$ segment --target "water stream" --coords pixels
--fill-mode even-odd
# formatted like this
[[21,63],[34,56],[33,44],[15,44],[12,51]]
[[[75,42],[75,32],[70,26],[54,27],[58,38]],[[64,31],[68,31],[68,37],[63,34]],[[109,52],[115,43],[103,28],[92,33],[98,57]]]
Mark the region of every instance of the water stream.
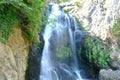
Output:
[[81,76],[81,75],[78,64],[77,60],[76,49],[76,39],[75,34],[79,32],[81,34],[79,30],[78,31],[78,26],[76,20],[70,15],[63,12],[65,11],[62,11],[61,6],[60,8],[57,4],[53,4],[51,8],[51,11],[48,18],[48,23],[45,28],[43,35],[44,40],[45,42],[43,51],[42,55],[41,66],[41,70],[40,79],[38,80],[83,80]]

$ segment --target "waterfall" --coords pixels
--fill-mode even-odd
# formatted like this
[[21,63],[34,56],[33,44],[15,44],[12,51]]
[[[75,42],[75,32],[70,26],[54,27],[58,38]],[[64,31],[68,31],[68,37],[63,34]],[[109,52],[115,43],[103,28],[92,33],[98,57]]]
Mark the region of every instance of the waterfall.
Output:
[[44,31],[43,36],[45,42],[43,51],[42,55],[41,64],[41,70],[40,79],[38,80],[83,80],[80,74],[80,71],[78,65],[76,51],[76,41],[75,43],[76,37],[75,39],[76,32],[79,32],[78,28],[77,23],[73,17],[70,15],[63,12],[65,11],[62,11],[61,6],[60,8],[57,4],[53,4],[51,8],[51,11],[48,18],[48,23],[47,23]]

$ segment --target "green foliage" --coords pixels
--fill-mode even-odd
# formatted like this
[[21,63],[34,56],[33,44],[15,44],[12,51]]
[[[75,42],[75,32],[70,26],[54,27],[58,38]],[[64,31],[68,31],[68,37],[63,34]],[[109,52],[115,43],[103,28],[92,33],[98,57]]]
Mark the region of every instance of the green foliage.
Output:
[[113,35],[117,37],[119,34],[120,36],[120,18],[117,18],[115,23],[114,23],[112,31]]
[[85,42],[78,52],[79,54],[79,58],[80,56],[82,60],[83,57],[87,62],[92,63],[92,65],[93,65],[100,68],[107,67],[108,67],[108,62],[110,61],[109,58],[109,49],[108,51],[104,45],[103,45],[101,40],[92,38],[93,37],[87,37]]
[[12,31],[14,23],[19,22],[19,24],[22,30],[24,35],[28,38],[30,42],[37,42],[36,36],[41,29],[41,17],[42,9],[45,4],[45,1],[43,0],[1,0],[0,3],[0,41],[6,41],[9,35]]
[[[11,31],[12,33],[12,30],[15,24],[17,24],[16,16],[15,15],[16,9],[12,8],[14,7],[10,5],[9,7],[8,7],[5,5],[0,5],[0,41],[4,43],[5,43],[8,38],[8,36],[10,33]],[[6,10],[6,6],[7,8]]]
[[61,46],[57,48],[56,56],[59,58],[67,58],[72,56],[72,54],[70,46]]

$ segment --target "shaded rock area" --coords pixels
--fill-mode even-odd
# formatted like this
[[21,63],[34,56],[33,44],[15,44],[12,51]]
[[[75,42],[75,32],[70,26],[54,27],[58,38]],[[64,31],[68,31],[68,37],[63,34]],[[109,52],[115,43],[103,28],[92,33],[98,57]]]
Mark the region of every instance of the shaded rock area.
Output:
[[[44,42],[40,42],[42,43],[38,46],[35,46],[33,43],[32,46],[30,48],[28,58],[28,60],[27,65],[28,63],[25,77],[25,80],[39,80],[40,70],[40,65],[41,61],[40,63],[42,54],[43,47],[44,43],[43,45]],[[42,40],[41,39],[41,41],[42,41]]]
[[25,41],[22,35],[21,29],[17,26],[15,26],[13,33],[10,35],[8,40],[6,44],[0,43],[0,80],[25,80],[25,78],[24,78],[27,65],[26,63],[27,63],[28,47],[27,41]]

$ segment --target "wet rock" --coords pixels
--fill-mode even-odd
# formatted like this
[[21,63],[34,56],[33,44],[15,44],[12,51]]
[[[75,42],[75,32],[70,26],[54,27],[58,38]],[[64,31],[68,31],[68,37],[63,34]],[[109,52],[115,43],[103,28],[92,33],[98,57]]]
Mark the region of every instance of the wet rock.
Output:
[[30,48],[28,58],[28,63],[26,64],[28,64],[25,77],[25,80],[39,80],[40,70],[41,66],[40,65],[41,61],[40,63],[41,59],[42,53],[44,43],[43,40],[42,36],[40,36],[41,38],[40,37],[41,41],[41,42],[39,46],[38,47],[33,44],[32,45]]

